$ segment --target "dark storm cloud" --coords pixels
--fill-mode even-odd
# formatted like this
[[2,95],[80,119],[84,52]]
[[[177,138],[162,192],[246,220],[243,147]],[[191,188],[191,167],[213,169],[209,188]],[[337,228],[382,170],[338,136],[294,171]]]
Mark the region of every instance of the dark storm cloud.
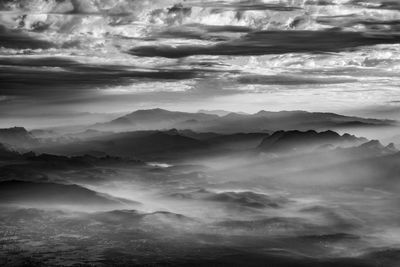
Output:
[[191,3],[187,5],[192,6],[196,6],[212,8],[218,9],[222,11],[231,9],[232,10],[242,11],[255,10],[260,10],[283,11],[292,11],[302,9],[298,7],[289,6],[284,4],[270,4],[255,0],[249,0],[247,1],[214,1]]
[[197,27],[203,29],[208,32],[216,33],[225,32],[244,33],[252,31],[253,30],[249,27],[244,26],[228,25],[215,25],[197,24],[189,24],[186,26]]
[[317,5],[321,6],[336,5],[336,3],[331,0],[309,0],[304,3],[307,5]]
[[50,42],[36,39],[29,36],[25,34],[20,31],[8,29],[0,24],[0,47],[6,48],[17,49],[48,49],[55,46]]
[[[376,63],[372,64],[365,61],[363,65],[368,68],[351,67],[339,68],[328,68],[312,69],[302,70],[302,75],[313,75],[336,76],[350,76],[354,78],[361,79],[365,77],[398,78],[398,73],[389,69],[387,70],[375,68],[376,67]],[[381,64],[385,65],[386,63],[390,63],[391,61],[386,59],[382,59],[377,61],[377,64]]]
[[17,57],[4,57],[0,59],[0,95],[18,95],[45,96],[50,93],[60,94],[63,90],[71,94],[71,90],[101,88],[118,85],[126,85],[132,83],[136,80],[179,80],[192,79],[202,76],[211,71],[198,69],[184,70],[162,69],[155,69],[139,70],[129,66],[107,65],[93,65],[80,63],[70,59],[53,57],[43,58]]
[[357,79],[335,78],[329,78],[307,77],[302,77],[290,75],[242,75],[236,80],[242,84],[249,84],[272,85],[296,85],[319,84],[333,84],[348,83],[357,82]]
[[232,41],[222,42],[212,45],[186,45],[174,46],[168,45],[142,46],[136,47],[128,51],[131,55],[147,57],[154,57],[179,58],[196,55],[222,55],[243,56],[273,54],[296,53],[309,53],[340,52],[349,49],[364,46],[382,44],[394,44],[400,42],[400,35],[379,33],[346,32],[342,31],[259,31],[248,34],[241,38]]
[[26,57],[1,57],[0,60],[0,66],[17,66],[24,67],[22,66],[33,67],[66,67],[71,66],[78,65],[76,61],[67,58],[55,57],[45,57],[41,58],[33,57],[32,58]]

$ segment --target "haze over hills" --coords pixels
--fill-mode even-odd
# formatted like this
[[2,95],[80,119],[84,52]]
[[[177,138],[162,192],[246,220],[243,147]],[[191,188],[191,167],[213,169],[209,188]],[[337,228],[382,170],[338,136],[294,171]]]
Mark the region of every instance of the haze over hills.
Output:
[[[368,140],[346,134],[340,135],[332,131],[325,131],[319,130],[327,128],[360,127],[378,128],[384,126],[394,125],[396,121],[360,118],[344,116],[331,113],[313,113],[301,111],[293,111],[271,112],[263,111],[253,114],[246,114],[230,113],[222,117],[215,115],[199,113],[173,112],[161,109],[139,110],[105,124],[96,124],[81,132],[64,133],[53,131],[49,134],[38,133],[35,137],[22,127],[18,127],[0,130],[0,139],[16,145],[22,150],[30,148],[42,153],[65,155],[110,155],[124,157],[132,157],[136,159],[158,157],[162,158],[183,155],[190,152],[205,153],[209,150],[215,153],[226,153],[230,151],[253,150],[257,147],[263,151],[280,151],[311,150],[329,145],[336,146],[344,146],[357,145]],[[138,132],[137,128],[145,129]],[[165,130],[152,130],[152,128]],[[294,128],[300,130],[290,130]],[[96,130],[90,128],[102,129]]]
[[[300,111],[260,112],[253,114],[228,113],[219,115],[202,113],[176,112],[161,109],[139,110],[109,122],[51,129],[39,129],[29,132],[23,127],[0,129],[0,220],[0,227],[18,229],[15,243],[19,246],[26,243],[26,239],[44,242],[43,251],[46,255],[54,255],[45,239],[73,247],[76,255],[89,242],[96,250],[93,255],[106,258],[111,249],[117,248],[129,262],[139,256],[156,265],[166,256],[176,262],[176,252],[186,253],[190,259],[219,256],[221,249],[231,249],[239,246],[247,251],[262,249],[266,261],[272,260],[270,255],[265,256],[265,249],[283,248],[319,261],[326,258],[330,259],[338,245],[351,252],[350,259],[361,263],[360,267],[372,267],[363,263],[366,257],[377,250],[373,247],[377,241],[369,241],[371,229],[377,230],[383,225],[391,225],[399,219],[392,209],[396,204],[395,194],[400,186],[398,179],[400,153],[393,144],[385,145],[355,134],[350,130],[364,128],[378,130],[386,127],[396,129],[395,121],[344,116],[332,113],[316,113]],[[375,239],[391,248],[395,242],[387,239],[385,234],[377,232]],[[141,252],[144,240],[152,248],[148,258]],[[284,252],[277,261],[285,266],[289,257]],[[396,258],[391,255],[385,257],[391,267]],[[377,220],[373,209],[379,209],[383,215]],[[248,251],[240,257],[255,260]],[[66,262],[62,256],[54,256],[57,261]],[[72,259],[76,262],[82,262],[73,254]],[[110,263],[120,262],[111,256]],[[29,251],[38,248],[28,244]],[[377,201],[371,203],[371,194]],[[222,259],[223,266],[229,261]],[[18,257],[11,257],[17,263]]]
[[157,156],[157,155],[181,153],[189,151],[194,151],[198,149],[207,149],[207,144],[196,139],[182,135],[175,131],[134,131],[132,132],[110,133],[85,139],[84,140],[72,141],[65,144],[56,144],[42,147],[38,149],[41,152],[72,155],[80,155],[89,153],[93,151],[103,152],[110,155],[139,158],[149,156]]
[[231,113],[230,111],[222,110],[205,110],[201,109],[196,113],[201,113],[205,114],[216,115],[221,117],[222,116],[229,115],[227,114]]
[[189,155],[201,155],[228,154],[233,152],[260,151],[271,153],[290,153],[311,151],[317,149],[329,149],[329,146],[336,147],[345,147],[356,146],[368,142],[368,139],[362,138],[347,134],[340,135],[334,131],[317,132],[313,130],[305,131],[277,131],[272,134],[264,133],[243,133],[231,134],[197,133],[190,130],[182,130],[173,129],[162,131],[139,131],[115,133],[110,133],[106,132],[101,135],[88,136],[86,139],[72,139],[67,142],[48,144],[43,144],[35,149],[42,153],[73,155],[83,155],[87,154],[94,155],[100,154],[139,159],[148,159],[152,158],[169,159],[184,158]]
[[169,129],[173,128],[180,129],[188,129],[203,132],[230,133],[244,132],[242,133],[284,130],[308,130],[312,129],[317,130],[358,127],[367,127],[390,126],[395,124],[395,121],[389,120],[368,119],[357,117],[352,117],[340,115],[332,113],[323,113],[300,111],[285,111],[275,112],[261,111],[254,114],[250,114],[228,113],[227,115],[221,116],[199,113],[176,112],[160,109],[154,109],[150,110],[139,110],[107,123],[93,125],[93,128],[105,130],[123,130],[128,131],[136,130]]
[[[328,129],[336,129],[342,131],[355,128],[379,129],[383,127],[395,127],[397,123],[391,120],[384,120],[345,116],[332,113],[322,113],[299,111],[290,111],[272,112],[262,111],[252,114],[229,113],[220,117],[214,114],[179,112],[157,109],[139,110],[106,123],[100,123],[82,127],[83,131],[76,131],[75,127],[71,128],[69,133],[67,127],[62,130],[35,130],[31,133],[22,127],[0,129],[0,143],[28,152],[30,148],[42,153],[76,155],[90,154],[95,155],[110,155],[139,158],[145,156],[162,156],[210,149],[214,151],[249,149],[265,146],[267,150],[273,150],[281,142],[287,143],[288,149],[296,149],[290,139],[297,143],[302,140],[302,146],[309,149],[324,145],[335,145],[358,144],[367,139],[358,139],[349,135],[340,136],[330,131],[319,133]],[[277,144],[270,143],[277,138],[283,140],[278,140]],[[263,144],[260,142],[265,138]]]
[[219,117],[216,115],[200,113],[193,113],[181,112],[169,111],[161,109],[151,109],[149,110],[138,110],[127,115],[118,118],[107,123],[99,124],[93,126],[96,128],[102,129],[133,130],[143,130],[166,129],[175,128],[174,125],[183,122],[201,122],[213,120],[217,119]]
[[341,147],[346,147],[359,145],[368,141],[366,138],[359,138],[348,134],[340,135],[337,133],[332,131],[318,132],[310,130],[306,132],[296,131],[278,131],[268,137],[264,138],[260,145],[259,144],[259,149],[270,152],[300,152],[302,153],[326,146]]
[[[227,249],[229,255],[237,255],[237,246],[245,250],[240,258],[255,259],[249,252],[255,249],[263,251],[263,262],[269,262],[279,247],[307,256],[307,264],[329,259],[338,244],[352,253],[362,251],[358,256],[349,255],[351,262],[361,262],[360,267],[366,267],[364,259],[373,252],[378,253],[369,237],[371,230],[398,221],[392,210],[396,190],[400,185],[396,178],[398,172],[399,152],[394,145],[383,146],[379,141],[333,131],[309,130],[310,126],[358,124],[378,128],[395,122],[349,117],[326,113],[290,112],[261,112],[249,115],[233,113],[221,116],[196,113],[174,112],[157,109],[133,112],[123,119],[102,125],[103,129],[87,129],[72,132],[37,130],[30,134],[23,128],[16,128],[22,135],[14,140],[10,134],[13,145],[24,144],[27,139],[32,146],[15,150],[9,145],[0,146],[0,227],[16,229],[15,245],[28,247],[27,256],[38,246],[25,243],[26,239],[44,242],[41,248],[46,255],[55,255],[45,240],[53,240],[58,245],[66,244],[74,249],[74,255],[56,256],[44,261],[52,263],[68,259],[81,262],[76,255],[89,241],[98,264],[97,257],[109,257],[109,263],[120,262],[121,256],[130,262],[138,257],[156,265],[166,257],[180,264],[175,255],[184,253],[189,262],[196,262],[196,257],[206,258],[220,255],[221,250]],[[136,127],[157,127],[186,125],[181,129],[132,130]],[[394,243],[378,232],[374,238],[389,247]],[[279,252],[278,263],[284,266],[292,256]],[[125,252],[116,259],[108,254],[114,248]],[[270,131],[275,127],[296,127],[308,130],[288,130]],[[203,131],[185,128],[188,124],[204,126]],[[390,267],[397,259],[391,255],[384,257]],[[384,215],[377,219],[371,211],[379,208]],[[149,244],[150,254],[142,254],[143,244]],[[370,208],[371,194],[380,201]],[[256,132],[246,132],[246,127],[265,130]],[[16,129],[12,128],[0,131],[8,133]],[[11,261],[18,262],[18,257],[11,257]],[[265,252],[266,247],[272,251],[271,255]],[[340,263],[349,262],[333,257]],[[230,261],[221,258],[223,265]],[[292,262],[299,263],[297,255]],[[207,129],[221,129],[214,132]]]
[[231,113],[235,113],[243,115],[248,115],[248,113],[242,112],[233,112],[225,110],[207,110],[201,109],[196,113],[201,113],[215,115],[221,116],[219,117],[225,116]]
[[[298,184],[300,186],[305,186],[305,181],[309,182],[317,186],[325,187],[335,186],[338,182],[349,189],[362,187],[380,190],[384,190],[390,192],[395,192],[400,188],[397,180],[399,171],[400,151],[390,146],[383,146],[377,141],[371,141],[356,147],[342,149],[330,154],[319,154],[320,165],[313,168],[303,169],[303,170],[276,176],[275,178],[284,184],[285,182]],[[329,157],[333,155],[337,157],[342,157],[347,160],[334,161]],[[330,164],[321,164],[325,161],[330,162]]]
[[21,127],[12,127],[14,128],[10,128],[0,129],[0,143],[21,148],[30,147],[37,144],[37,141],[25,128]]

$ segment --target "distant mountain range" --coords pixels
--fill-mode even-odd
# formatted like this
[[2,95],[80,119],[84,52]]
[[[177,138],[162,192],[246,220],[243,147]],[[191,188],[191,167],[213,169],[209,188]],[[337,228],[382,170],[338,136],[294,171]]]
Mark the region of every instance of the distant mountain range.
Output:
[[117,131],[150,130],[175,128],[180,130],[187,129],[200,132],[233,133],[270,132],[280,130],[323,130],[343,128],[389,126],[395,124],[395,121],[387,120],[370,119],[340,115],[333,113],[326,113],[299,111],[285,111],[275,112],[263,111],[253,114],[230,113],[226,114],[220,112],[194,113],[169,111],[161,109],[152,109],[148,110],[139,110],[106,123],[99,123],[89,127],[95,129]]
[[[214,115],[221,116],[219,117],[225,116],[231,113],[232,113],[232,112],[224,110],[206,110],[202,109],[197,112],[197,113],[201,113]],[[235,113],[243,115],[249,115],[248,113],[242,112],[235,112]]]
[[204,123],[210,121],[217,120],[220,116],[215,115],[200,113],[193,113],[170,111],[165,110],[161,109],[152,109],[148,110],[138,110],[127,115],[118,118],[107,123],[97,124],[92,127],[97,129],[122,130],[148,130],[165,129],[176,128],[173,126],[184,122],[191,123]]

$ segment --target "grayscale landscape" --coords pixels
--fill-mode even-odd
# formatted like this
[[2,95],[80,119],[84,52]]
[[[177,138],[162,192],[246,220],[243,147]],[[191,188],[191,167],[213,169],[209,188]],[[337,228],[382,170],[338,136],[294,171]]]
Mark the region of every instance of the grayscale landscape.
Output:
[[141,0],[0,0],[0,266],[244,266],[297,267],[400,267],[400,83],[400,2],[385,0],[252,0],[245,1]]

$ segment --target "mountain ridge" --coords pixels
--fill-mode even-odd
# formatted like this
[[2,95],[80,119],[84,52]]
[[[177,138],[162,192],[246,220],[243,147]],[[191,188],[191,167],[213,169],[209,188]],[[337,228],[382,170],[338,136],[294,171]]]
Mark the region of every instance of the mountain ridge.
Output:
[[19,127],[15,126],[15,127],[8,128],[4,128],[0,129],[0,143],[11,146],[11,147],[20,148],[27,148],[37,144],[37,140],[23,127]]
[[301,131],[295,130],[293,131],[278,131],[267,137],[263,139],[261,143],[258,147],[259,150],[270,152],[283,152],[304,151],[316,149],[320,147],[328,145],[339,146],[350,146],[359,145],[368,141],[366,138],[360,138],[352,135],[346,134],[341,135],[335,132],[330,130],[322,132],[318,132],[313,130],[305,131]]
[[230,133],[236,133],[240,132],[244,133],[286,130],[324,130],[341,128],[362,127],[378,127],[395,125],[396,121],[390,120],[384,120],[351,116],[347,116],[334,113],[315,112],[301,111],[297,110],[291,111],[268,111],[262,110],[253,114],[244,114],[231,112],[223,116],[219,116],[214,114],[196,113],[173,111],[159,109],[138,110],[116,119],[105,123],[97,123],[89,128],[100,130],[113,130],[122,131],[170,129],[175,128],[179,130],[191,130],[201,132]]

